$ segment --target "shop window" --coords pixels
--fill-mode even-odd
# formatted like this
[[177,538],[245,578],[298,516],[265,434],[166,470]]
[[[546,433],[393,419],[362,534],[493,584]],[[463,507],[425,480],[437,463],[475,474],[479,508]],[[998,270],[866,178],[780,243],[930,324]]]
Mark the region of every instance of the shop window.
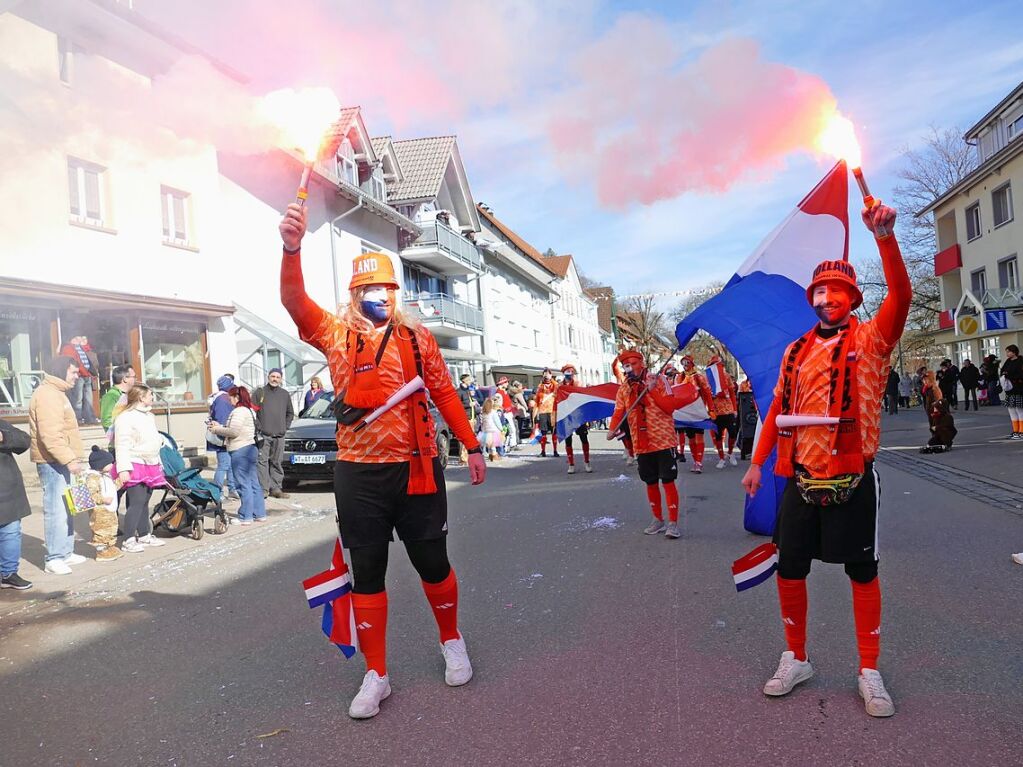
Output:
[[26,415],[32,393],[42,380],[44,374],[43,367],[49,356],[48,326],[49,320],[43,317],[33,308],[3,307],[0,311],[0,415]]
[[143,363],[143,382],[152,388],[164,400],[173,405],[203,404],[207,388],[203,342],[204,326],[194,323],[144,319],[141,323],[141,347]]

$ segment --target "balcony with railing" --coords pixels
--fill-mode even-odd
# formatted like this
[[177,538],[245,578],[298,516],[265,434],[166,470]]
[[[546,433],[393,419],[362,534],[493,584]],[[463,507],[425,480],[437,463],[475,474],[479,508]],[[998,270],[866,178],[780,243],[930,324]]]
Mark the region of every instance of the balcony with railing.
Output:
[[422,293],[405,296],[405,307],[418,312],[423,323],[436,337],[452,337],[478,335],[483,332],[483,313],[480,308],[443,293]]
[[482,271],[482,259],[475,244],[459,233],[439,221],[421,224],[422,233],[419,237],[404,244],[400,252],[400,257],[406,261],[423,265],[441,275],[457,275],[478,273]]

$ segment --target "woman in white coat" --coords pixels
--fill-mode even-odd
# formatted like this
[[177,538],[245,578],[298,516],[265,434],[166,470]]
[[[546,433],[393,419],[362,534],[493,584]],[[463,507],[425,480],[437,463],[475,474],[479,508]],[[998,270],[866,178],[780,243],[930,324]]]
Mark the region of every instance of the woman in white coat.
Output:
[[160,449],[163,443],[152,412],[153,394],[149,387],[138,384],[128,391],[126,405],[114,410],[114,437],[116,469],[119,484],[125,488],[126,510],[123,526],[122,550],[132,553],[142,552],[146,546],[162,546],[166,543],[150,534],[149,503],[153,489],[166,484],[160,459]]

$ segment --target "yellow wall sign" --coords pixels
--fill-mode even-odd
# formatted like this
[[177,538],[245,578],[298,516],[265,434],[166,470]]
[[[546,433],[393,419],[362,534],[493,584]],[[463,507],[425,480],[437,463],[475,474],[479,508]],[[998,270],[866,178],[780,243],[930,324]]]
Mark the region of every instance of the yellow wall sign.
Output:
[[973,316],[967,315],[959,318],[958,321],[958,330],[961,335],[973,335],[978,331],[979,327],[978,320]]

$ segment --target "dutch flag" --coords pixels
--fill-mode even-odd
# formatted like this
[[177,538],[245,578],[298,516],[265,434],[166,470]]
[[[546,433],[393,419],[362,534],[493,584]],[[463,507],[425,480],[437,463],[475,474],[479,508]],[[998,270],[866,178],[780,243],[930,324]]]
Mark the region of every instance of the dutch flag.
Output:
[[557,390],[556,407],[557,414],[556,431],[558,438],[563,440],[582,425],[591,422],[610,418],[614,412],[616,398],[619,386],[615,382],[586,387],[562,386]]
[[723,391],[723,380],[721,363],[716,363],[707,367],[705,373],[708,384],[712,395],[716,396]]
[[733,563],[732,568],[733,577],[737,593],[758,585],[768,579],[777,569],[778,557],[777,548],[774,543],[768,542],[757,547]]
[[357,636],[351,598],[351,578],[343,556],[341,540],[339,536],[335,541],[331,568],[303,581],[303,586],[309,607],[314,608],[320,606],[324,607],[321,625],[322,631],[331,642],[335,644],[346,658],[352,658],[357,650]]
[[[817,318],[804,295],[814,268],[821,260],[848,260],[848,177],[845,162],[839,162],[776,228],[761,243],[740,267],[719,294],[707,300],[679,322],[675,332],[680,348],[684,348],[700,329],[719,339],[737,359],[749,377],[761,416],[769,411],[785,348],[815,325]],[[752,532],[768,535],[774,531],[778,505],[786,481],[773,475],[774,454],[763,466],[763,486],[756,496],[746,500],[745,527]]]

